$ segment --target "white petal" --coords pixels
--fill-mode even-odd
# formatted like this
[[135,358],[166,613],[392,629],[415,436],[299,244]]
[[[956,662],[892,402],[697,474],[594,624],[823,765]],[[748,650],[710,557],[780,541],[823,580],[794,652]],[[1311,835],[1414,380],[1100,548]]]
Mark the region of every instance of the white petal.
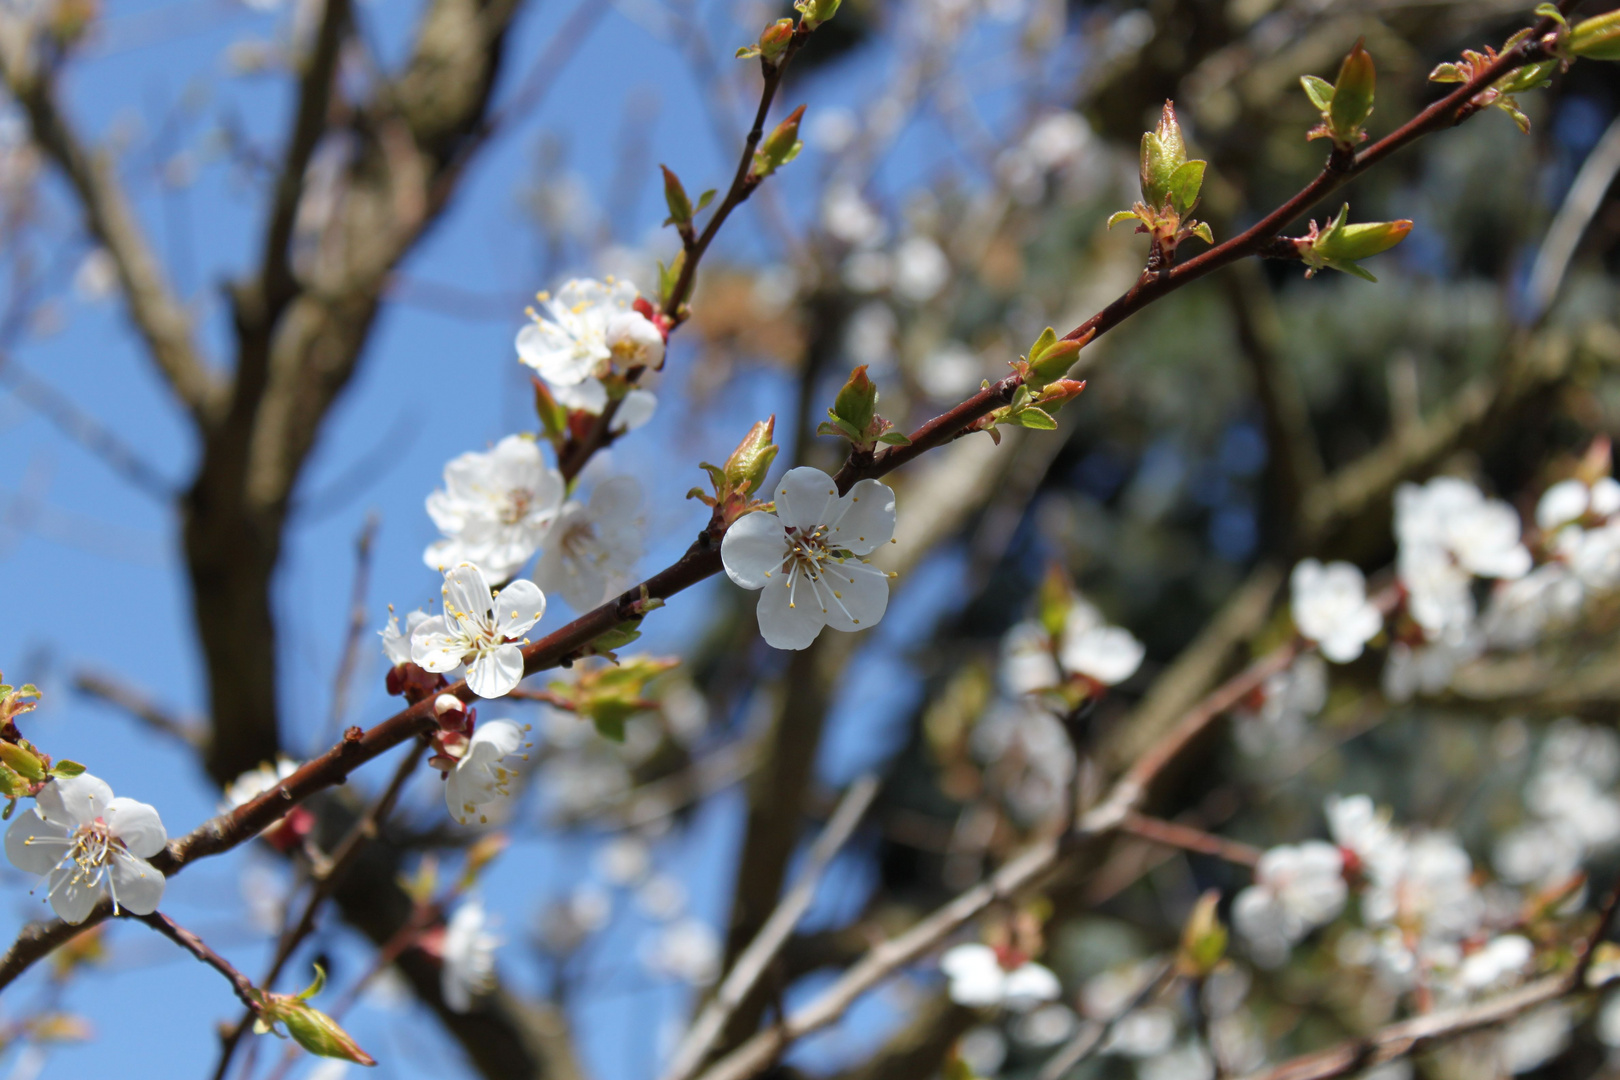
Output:
[[48,821],[35,811],[31,809],[20,813],[7,831],[5,839],[6,854],[11,863],[24,872],[41,875],[49,873],[62,858],[67,850],[66,840],[75,832],[73,828]]
[[1008,1007],[1022,1011],[1041,1003],[1057,999],[1061,994],[1061,986],[1055,974],[1043,965],[1031,962],[1024,964],[1006,976],[1003,989],[1003,996]]
[[783,523],[807,532],[828,521],[834,512],[834,505],[839,498],[835,484],[830,476],[818,469],[802,466],[788,471],[779,482],[775,493],[776,513]]
[[982,974],[987,971],[999,969],[995,951],[989,946],[977,943],[968,943],[953,947],[941,957],[940,968],[947,975],[953,978],[970,978]]
[[609,523],[617,525],[627,525],[636,521],[643,501],[642,487],[634,476],[615,476],[598,483],[592,492],[589,502],[590,516],[599,523]]
[[413,631],[411,639],[411,654],[413,662],[428,671],[441,673],[449,671],[460,665],[467,651],[465,638],[458,634],[450,634],[444,616],[432,616],[425,620]]
[[461,824],[469,824],[479,805],[486,800],[478,789],[479,785],[469,782],[473,777],[458,767],[447,775],[444,785],[447,807],[452,818]]
[[112,800],[105,817],[111,837],[121,841],[132,854],[141,858],[150,858],[163,849],[167,842],[166,831],[154,807],[130,798],[120,797]]
[[[552,395],[560,405],[569,410],[580,410],[593,415],[600,415],[605,408],[608,400],[606,388],[601,381],[595,378],[588,378],[571,385],[552,385]],[[621,405],[621,412],[625,406]]]
[[[567,560],[567,568],[560,584],[563,598],[577,612],[584,613],[603,603],[611,589],[611,584],[604,568],[594,562],[580,562],[576,560]],[[559,559],[559,566],[564,561]]]
[[1550,532],[1560,525],[1576,520],[1586,513],[1591,497],[1591,491],[1583,481],[1571,478],[1557,483],[1548,488],[1537,505],[1535,517],[1539,528],[1545,532]]
[[542,591],[534,582],[527,580],[517,580],[502,589],[495,599],[495,624],[497,633],[506,638],[518,638],[540,620],[546,608],[546,600]]
[[870,628],[881,619],[886,609],[889,591],[887,574],[866,564],[852,559],[840,564],[831,562],[824,564],[823,599],[827,609],[825,616],[826,624],[833,629],[847,632]]
[[481,698],[498,698],[504,696],[517,686],[523,676],[523,661],[521,649],[515,644],[506,644],[478,657],[469,666],[467,674],[468,686]]
[[156,910],[162,898],[166,883],[165,876],[144,860],[128,854],[118,854],[113,857],[109,866],[112,892],[119,907],[140,915],[149,914]]
[[806,580],[799,580],[791,590],[784,575],[778,574],[763,588],[756,610],[760,632],[765,641],[775,649],[798,650],[808,647],[816,638],[825,622],[820,601],[815,597],[811,584]]
[[637,429],[649,422],[656,411],[657,403],[656,397],[652,392],[641,389],[631,389],[623,398],[609,428],[616,433],[623,433]]
[[434,542],[424,550],[423,561],[428,568],[443,574],[449,567],[464,562],[470,562],[469,551],[458,538],[446,538]]
[[472,622],[482,625],[488,622],[492,606],[490,588],[484,575],[476,566],[464,563],[452,569],[446,574],[441,593],[443,599],[445,616],[464,624]]
[[487,756],[492,763],[518,751],[522,744],[523,729],[513,721],[502,719],[479,722],[470,741],[468,757]]
[[892,537],[895,525],[895,498],[892,490],[877,480],[863,480],[856,484],[843,499],[844,510],[836,526],[831,530],[830,541],[832,546],[849,550],[858,555],[866,555],[887,542]]
[[87,918],[103,895],[101,883],[91,884],[91,879],[82,873],[76,863],[69,862],[60,866],[49,875],[47,887],[49,903],[58,917],[70,924],[80,924]]
[[732,523],[722,539],[722,561],[728,576],[734,583],[746,589],[759,589],[772,582],[783,582],[782,564],[788,550],[783,522],[775,515],[760,510],[743,516]]
[[36,797],[38,808],[43,816],[54,823],[72,828],[87,824],[104,815],[113,798],[113,793],[109,785],[91,774],[83,773],[76,777],[53,779],[42,788]]

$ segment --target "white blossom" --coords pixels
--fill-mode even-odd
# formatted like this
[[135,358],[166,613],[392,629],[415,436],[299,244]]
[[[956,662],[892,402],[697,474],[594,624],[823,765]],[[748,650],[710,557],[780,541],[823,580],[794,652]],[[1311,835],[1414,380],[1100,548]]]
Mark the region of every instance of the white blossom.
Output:
[[1305,559],[1296,565],[1291,575],[1292,611],[1295,624],[1303,636],[1318,643],[1323,656],[1336,663],[1346,663],[1358,659],[1367,643],[1381,631],[1383,621],[1379,610],[1367,600],[1364,577],[1359,568],[1347,562],[1320,563],[1317,559]]
[[912,236],[901,242],[894,251],[894,289],[901,297],[919,303],[928,301],[937,295],[949,281],[951,270],[950,264],[944,252],[934,240],[925,236]]
[[1062,673],[1053,654],[1050,638],[1043,627],[1034,621],[1026,620],[1014,625],[1002,638],[999,676],[1002,687],[1008,694],[1016,696],[1053,688],[1062,681]]
[[497,698],[509,693],[523,678],[523,661],[519,638],[542,617],[546,604],[543,592],[529,580],[513,581],[492,598],[487,580],[478,567],[466,563],[447,572],[442,590],[444,614],[425,619],[412,634],[412,660],[429,672],[447,672],[466,662],[468,686],[482,698]]
[[1554,484],[1546,490],[1538,502],[1535,516],[1537,525],[1544,533],[1553,533],[1562,526],[1578,521],[1590,513],[1594,518],[1607,519],[1620,511],[1620,483],[1610,477],[1603,477],[1590,485],[1578,478],[1567,479]]
[[391,665],[396,666],[412,661],[411,650],[411,638],[417,628],[430,617],[425,612],[417,608],[406,615],[405,629],[401,632],[397,615],[391,613],[387,625],[379,632],[385,655]]
[[[657,398],[650,390],[638,387],[625,392],[609,425],[609,432],[620,434],[643,427],[656,412]],[[606,408],[610,399],[606,385],[593,377],[572,386],[553,387],[553,395],[559,404],[568,409],[581,411],[599,416]]]
[[298,769],[300,764],[280,754],[274,764],[266,762],[242,774],[226,785],[221,810],[229,810],[244,805],[265,792],[272,789]]
[[631,476],[612,477],[596,485],[587,504],[574,499],[565,504],[534,571],[534,581],[546,592],[559,595],[578,612],[588,611],[625,586],[643,550],[640,483]]
[[1233,903],[1231,915],[1234,928],[1245,938],[1257,963],[1271,968],[1286,960],[1289,949],[1312,930],[1333,920],[1343,908],[1348,892],[1343,875],[1343,855],[1337,847],[1321,841],[1307,841],[1299,845],[1284,845],[1272,848],[1263,854],[1255,870],[1255,884],[1239,893]]
[[643,958],[648,967],[656,973],[695,985],[706,985],[718,977],[721,954],[721,944],[717,933],[707,923],[695,918],[686,918],[666,926],[644,951]]
[[1066,671],[1086,676],[1107,687],[1126,680],[1137,671],[1145,655],[1145,648],[1128,630],[1106,624],[1098,610],[1078,597],[1068,610],[1058,659]]
[[663,359],[664,344],[662,335],[650,321],[632,307],[639,296],[634,284],[625,280],[574,279],[567,282],[554,298],[541,295],[543,314],[537,314],[517,335],[516,346],[520,359],[556,388],[569,387],[605,375],[616,361],[622,369],[631,366],[658,367]]
[[1412,837],[1367,864],[1369,883],[1361,902],[1362,916],[1369,925],[1395,927],[1433,943],[1455,943],[1477,930],[1484,913],[1484,904],[1472,880],[1473,867],[1469,856],[1449,834],[1433,832]]
[[38,791],[35,808],[20,813],[5,835],[6,856],[21,871],[46,877],[48,902],[59,917],[72,925],[84,922],[104,893],[112,900],[115,914],[120,908],[143,916],[156,910],[164,892],[166,877],[147,861],[164,849],[168,836],[154,807],[128,798],[115,798],[108,784],[86,772],[74,778],[54,778]]
[[949,995],[956,1004],[971,1007],[1005,1006],[1016,1011],[1026,1011],[1044,1002],[1055,1000],[1061,995],[1061,986],[1055,974],[1040,964],[1026,960],[1009,970],[1003,966],[994,948],[980,943],[968,943],[953,947],[942,956],[939,966],[949,980]]
[[841,497],[831,477],[816,468],[801,467],[790,470],[775,488],[775,513],[756,511],[734,521],[723,538],[721,555],[727,574],[740,587],[761,592],[756,615],[765,642],[778,649],[803,649],[816,639],[824,625],[842,632],[873,627],[882,617],[888,601],[888,577],[864,558],[892,537],[895,521],[894,494],[877,480],[862,480]]
[[445,538],[428,546],[423,559],[430,568],[442,571],[463,561],[477,566],[487,578],[497,582],[509,579],[540,546],[561,509],[565,486],[561,474],[545,465],[535,440],[515,434],[502,439],[491,451],[463,453],[444,467],[444,488],[430,494],[426,504],[428,513]]
[[1325,801],[1325,810],[1331,836],[1340,848],[1354,856],[1364,870],[1376,874],[1399,872],[1394,862],[1403,858],[1403,838],[1391,824],[1388,812],[1378,810],[1370,797],[1364,794],[1345,797],[1330,794]]
[[465,1013],[471,1009],[473,1001],[493,988],[495,979],[495,950],[501,943],[501,939],[489,932],[489,919],[481,902],[476,897],[461,903],[448,922],[444,933],[441,975],[441,991],[447,1006],[454,1012]]
[[1308,653],[1298,657],[1289,667],[1268,677],[1263,688],[1263,699],[1257,711],[1246,709],[1234,709],[1234,738],[1245,753],[1256,756],[1298,745],[1306,733],[1307,721],[1318,714],[1326,704],[1328,689],[1327,665],[1318,654]]
[[1487,498],[1471,483],[1454,477],[1437,477],[1421,487],[1403,483],[1395,495],[1395,530],[1399,548],[1397,567],[1407,591],[1411,613],[1431,638],[1466,627],[1474,612],[1470,588],[1470,575],[1511,580],[1522,577],[1531,570],[1532,558],[1521,541],[1521,526],[1516,512],[1507,503]]
[[1493,938],[1464,959],[1456,971],[1456,983],[1465,991],[1475,993],[1502,988],[1510,984],[1526,971],[1534,958],[1534,947],[1527,938],[1516,934],[1504,934]]
[[446,774],[444,785],[446,801],[450,813],[460,824],[469,824],[475,814],[480,823],[488,823],[488,814],[483,808],[512,799],[511,783],[519,777],[515,767],[509,767],[508,760],[523,750],[523,736],[527,728],[505,719],[478,722],[463,755],[457,759],[455,767]]

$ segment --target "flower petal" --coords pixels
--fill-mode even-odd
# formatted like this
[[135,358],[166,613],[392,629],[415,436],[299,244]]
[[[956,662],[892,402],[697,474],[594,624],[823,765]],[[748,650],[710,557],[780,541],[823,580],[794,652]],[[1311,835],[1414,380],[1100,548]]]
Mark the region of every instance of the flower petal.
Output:
[[132,854],[144,859],[154,856],[168,843],[166,831],[155,808],[148,804],[126,797],[112,799],[105,817],[110,835],[123,843]]
[[113,800],[113,791],[107,783],[87,772],[75,777],[53,779],[42,788],[36,797],[37,808],[48,821],[74,829],[93,821],[104,814]]
[[766,643],[777,649],[796,650],[806,648],[815,640],[826,620],[821,603],[815,595],[809,580],[799,580],[791,589],[786,578],[779,573],[763,589],[756,610],[760,632]]
[[446,574],[441,593],[443,599],[445,616],[462,624],[489,625],[492,608],[490,588],[484,575],[475,565],[464,563],[452,569]]
[[465,638],[459,634],[450,634],[444,616],[432,616],[425,620],[413,631],[411,639],[411,655],[413,662],[427,671],[441,673],[449,671],[460,665],[468,650]]
[[889,591],[887,574],[867,564],[851,559],[841,564],[830,562],[823,566],[823,580],[819,583],[826,608],[825,623],[833,629],[847,632],[867,629],[880,621],[886,609]]
[[839,498],[834,480],[821,470],[806,466],[802,466],[788,471],[782,478],[775,491],[776,514],[784,524],[808,532],[827,522],[836,511],[833,506]]
[[610,430],[616,433],[624,433],[644,426],[656,412],[657,398],[652,392],[642,389],[631,389],[624,397],[610,425]]
[[848,550],[857,555],[867,555],[892,538],[895,526],[895,498],[893,490],[876,480],[861,480],[842,499],[844,510],[828,536],[831,546]]
[[494,599],[496,633],[505,638],[518,638],[537,623],[545,613],[546,599],[541,589],[532,580],[520,579],[504,587]]
[[481,698],[498,698],[504,696],[517,686],[523,676],[523,661],[521,649],[516,644],[505,644],[476,658],[468,667],[467,680],[469,687]]
[[1061,985],[1053,972],[1039,963],[1028,962],[1007,975],[1003,987],[1004,1000],[1009,1008],[1019,1011],[1025,1011],[1041,1003],[1054,1000],[1061,996]]
[[[584,379],[572,385],[556,384],[552,385],[552,394],[556,401],[566,409],[584,411],[592,415],[600,415],[606,407],[608,399],[606,388],[600,380],[593,377]],[[614,422],[616,427],[618,420],[617,415]],[[621,405],[621,413],[625,406]]]
[[112,858],[109,865],[110,887],[118,906],[139,915],[151,914],[160,904],[166,884],[164,875],[144,860],[128,853],[118,853]]
[[734,583],[746,589],[759,589],[772,581],[783,581],[781,570],[788,546],[782,521],[775,515],[761,510],[736,519],[727,530],[722,541],[722,561],[727,574]]
[[24,872],[41,875],[49,873],[66,853],[68,839],[74,832],[73,828],[49,821],[33,810],[21,812],[6,833],[5,842],[6,855],[12,864]]
[[102,896],[102,886],[98,879],[84,873],[76,862],[69,861],[60,865],[49,875],[47,888],[50,905],[60,919],[70,924],[81,924],[90,914]]
[[512,720],[497,719],[479,723],[470,741],[468,757],[486,757],[492,763],[517,752],[522,745],[523,729]]

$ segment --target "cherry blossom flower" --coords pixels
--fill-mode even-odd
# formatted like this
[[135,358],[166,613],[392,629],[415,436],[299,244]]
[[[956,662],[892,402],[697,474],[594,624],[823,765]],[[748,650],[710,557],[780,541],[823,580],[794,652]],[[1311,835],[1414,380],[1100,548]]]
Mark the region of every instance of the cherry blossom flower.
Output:
[[1293,620],[1303,636],[1318,643],[1323,657],[1336,663],[1349,663],[1361,655],[1367,642],[1381,632],[1383,620],[1379,610],[1367,600],[1364,576],[1358,568],[1347,562],[1333,562],[1325,565],[1314,559],[1305,559],[1296,565],[1291,576]]
[[[637,387],[625,392],[609,426],[610,433],[620,434],[643,427],[656,412],[657,398],[650,390]],[[553,396],[564,408],[586,412],[594,416],[602,414],[610,399],[608,391],[603,382],[593,377],[571,386],[553,388]]]
[[574,386],[592,377],[601,378],[616,360],[622,367],[637,366],[657,368],[663,359],[664,339],[656,326],[633,307],[639,295],[631,281],[610,279],[605,282],[588,279],[569,280],[553,299],[542,295],[544,315],[538,315],[517,334],[516,347],[522,362],[534,368],[547,382],[558,388]]
[[718,977],[721,957],[721,941],[714,929],[699,919],[688,917],[668,925],[645,947],[642,954],[643,962],[656,973],[694,985],[706,985]]
[[1591,485],[1578,478],[1567,479],[1554,484],[1546,490],[1538,503],[1535,516],[1537,525],[1543,532],[1550,533],[1562,526],[1578,520],[1590,513],[1596,517],[1606,519],[1620,511],[1620,483],[1611,477],[1603,477]]
[[1084,600],[1076,599],[1067,614],[1058,660],[1066,671],[1084,676],[1105,686],[1115,685],[1127,679],[1137,671],[1145,655],[1145,647],[1126,629],[1106,624],[1098,610]]
[[869,565],[865,558],[892,537],[895,521],[894,492],[876,480],[862,480],[841,497],[831,477],[816,468],[800,467],[788,471],[775,490],[775,513],[759,511],[741,517],[729,527],[722,543],[722,561],[730,579],[743,588],[762,591],[757,610],[760,631],[767,643],[776,648],[797,650],[810,646],[825,625],[844,632],[873,627],[883,616],[888,600],[888,575]]
[[1322,841],[1308,841],[1299,845],[1284,845],[1270,849],[1261,858],[1255,872],[1255,884],[1242,891],[1234,901],[1231,915],[1234,928],[1246,939],[1257,964],[1273,968],[1287,959],[1289,949],[1314,929],[1331,921],[1343,908],[1348,892],[1343,875],[1344,859],[1340,849]]
[[1475,614],[1470,590],[1470,576],[1516,580],[1531,571],[1532,557],[1521,541],[1521,525],[1514,508],[1499,500],[1487,499],[1473,484],[1455,477],[1437,477],[1421,487],[1406,483],[1397,490],[1395,500],[1395,531],[1399,546],[1398,573],[1408,593],[1409,611],[1431,639],[1464,630]]
[[502,943],[500,938],[489,932],[489,918],[480,900],[472,897],[458,907],[446,925],[442,946],[441,991],[447,1006],[455,1012],[464,1013],[471,1009],[473,1001],[493,988],[495,977],[495,950]]
[[565,486],[561,474],[545,465],[535,440],[514,434],[505,438],[487,453],[467,452],[452,460],[444,469],[445,487],[430,494],[426,504],[428,513],[445,538],[430,545],[424,552],[424,562],[437,571],[464,562],[477,566],[487,578],[497,582],[509,579],[540,546],[561,509]]
[[512,798],[511,783],[518,775],[515,769],[507,766],[507,760],[523,750],[523,736],[527,729],[510,720],[498,719],[478,723],[466,743],[464,752],[446,774],[444,788],[450,815],[461,824],[469,824],[475,814],[480,823],[487,823],[489,817],[483,808]]
[[383,630],[379,631],[385,656],[393,667],[412,662],[411,647],[411,638],[417,628],[430,617],[426,613],[418,608],[407,614],[404,631],[400,630],[398,617],[391,612],[389,620]]
[[1476,993],[1505,987],[1526,971],[1534,958],[1534,947],[1527,938],[1516,934],[1503,934],[1492,939],[1463,960],[1456,971],[1456,983],[1463,990]]
[[940,967],[949,980],[949,995],[955,1003],[969,1007],[990,1007],[1003,1006],[1018,1011],[1026,1011],[1044,1002],[1055,1000],[1061,995],[1061,985],[1054,973],[1042,965],[1019,957],[1015,967],[1006,968],[994,947],[979,943],[967,943],[950,948],[941,958]]
[[999,676],[1002,687],[1009,695],[1018,696],[1052,688],[1062,682],[1062,673],[1053,654],[1049,635],[1040,624],[1031,620],[1025,620],[1012,626],[1002,638]]
[[445,614],[428,618],[412,634],[412,660],[428,672],[447,672],[467,662],[467,682],[473,692],[484,698],[502,697],[516,687],[524,675],[520,637],[542,617],[546,604],[543,592],[529,580],[518,580],[506,586],[492,599],[486,578],[477,566],[465,563],[446,573],[442,593]]
[[587,504],[572,500],[565,504],[534,571],[534,580],[546,593],[559,594],[575,611],[583,612],[595,607],[627,583],[631,571],[643,552],[641,507],[643,491],[634,477],[622,476],[608,479],[596,485]]
[[147,861],[164,849],[168,836],[154,807],[128,798],[115,798],[109,785],[89,773],[70,778],[57,777],[40,789],[33,809],[21,813],[5,834],[6,857],[22,871],[47,877],[47,897],[55,913],[68,924],[83,923],[104,893],[113,901],[114,909],[145,915],[157,910],[167,879]]

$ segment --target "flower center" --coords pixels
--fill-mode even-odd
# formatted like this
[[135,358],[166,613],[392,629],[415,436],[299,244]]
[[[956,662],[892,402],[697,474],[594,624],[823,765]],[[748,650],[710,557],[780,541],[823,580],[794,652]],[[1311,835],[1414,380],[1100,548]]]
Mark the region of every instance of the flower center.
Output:
[[827,580],[827,562],[838,564],[853,556],[845,550],[832,547],[827,538],[831,525],[821,524],[806,532],[794,526],[785,526],[786,548],[781,569],[786,578],[785,584],[789,591],[789,608],[796,608],[800,600],[800,581],[824,614],[829,610],[829,602],[858,625],[844,604],[842,593]]
[[519,488],[508,490],[502,503],[500,518],[503,524],[512,525],[521,522],[526,516],[533,502],[533,494],[529,489]]
[[62,875],[52,883],[47,895],[53,896],[63,888],[97,889],[105,879],[117,913],[117,897],[108,874],[108,867],[114,857],[126,850],[123,842],[112,836],[104,819],[98,817],[92,822],[82,825],[68,838],[30,836],[25,843],[61,845],[65,850],[52,872],[71,865],[71,872]]

